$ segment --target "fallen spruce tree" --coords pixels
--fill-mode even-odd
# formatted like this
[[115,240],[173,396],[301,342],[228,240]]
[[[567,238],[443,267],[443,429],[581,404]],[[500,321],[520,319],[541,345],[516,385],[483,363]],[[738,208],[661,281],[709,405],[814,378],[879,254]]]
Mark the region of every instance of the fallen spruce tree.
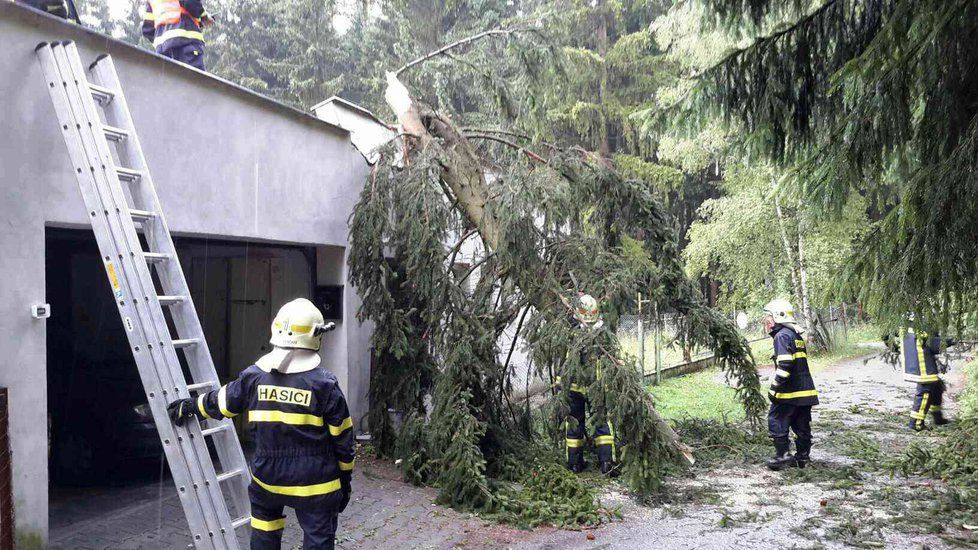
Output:
[[[458,508],[491,512],[506,504],[501,488],[539,460],[552,464],[563,452],[563,420],[568,414],[564,392],[553,389],[545,406],[531,407],[529,399],[514,399],[511,358],[517,341],[528,347],[532,374],[551,384],[557,376],[583,381],[596,421],[611,419],[616,428],[623,480],[638,495],[655,492],[668,469],[693,461],[691,453],[655,409],[634,360],[623,353],[613,333],[619,315],[634,305],[634,296],[641,290],[663,310],[677,311],[681,344],[714,350],[719,365],[734,383],[749,420],[759,418],[765,406],[750,349],[732,324],[705,304],[682,270],[674,228],[646,182],[622,178],[606,161],[580,149],[567,149],[526,140],[510,130],[462,131],[450,117],[413,98],[396,73],[389,73],[386,97],[403,131],[382,153],[351,216],[350,275],[362,299],[359,318],[375,322],[369,420],[375,447],[381,455],[399,458],[407,480],[439,487],[440,501]],[[606,329],[586,332],[574,327],[570,317],[579,292],[587,292],[600,300]],[[480,239],[483,257],[463,271],[457,268],[456,258],[467,239]],[[500,336],[509,327],[517,332],[509,349],[500,350]]]

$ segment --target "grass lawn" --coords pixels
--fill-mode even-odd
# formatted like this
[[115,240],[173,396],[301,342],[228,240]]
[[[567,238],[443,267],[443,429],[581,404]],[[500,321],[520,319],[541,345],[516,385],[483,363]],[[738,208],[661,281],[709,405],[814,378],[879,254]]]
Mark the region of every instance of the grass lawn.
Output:
[[[666,418],[674,421],[686,418],[738,421],[744,418],[743,410],[736,398],[734,389],[724,384],[722,375],[716,367],[704,371],[665,380],[658,386],[649,386],[649,390],[655,398],[657,410]],[[849,331],[849,342],[841,342],[834,348],[825,352],[813,353],[809,358],[810,369],[814,372],[818,372],[839,361],[872,353],[873,351],[857,344],[879,340],[878,331],[870,325],[858,328]],[[755,342],[751,347],[758,364],[765,365],[770,364],[771,340]],[[761,380],[762,387],[766,384],[766,380]]]

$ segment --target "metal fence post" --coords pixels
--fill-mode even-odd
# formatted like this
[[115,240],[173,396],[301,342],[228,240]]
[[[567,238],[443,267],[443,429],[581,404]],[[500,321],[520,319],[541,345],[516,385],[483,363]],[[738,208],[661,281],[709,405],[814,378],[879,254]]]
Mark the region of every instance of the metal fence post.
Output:
[[655,385],[659,385],[661,381],[662,359],[661,348],[662,318],[659,314],[658,309],[658,304],[654,304],[654,311],[655,322],[654,339],[655,361]]
[[638,336],[639,342],[638,355],[639,363],[642,375],[644,376],[645,372],[645,330],[643,318],[643,311],[642,304],[643,306],[642,294],[638,292]]

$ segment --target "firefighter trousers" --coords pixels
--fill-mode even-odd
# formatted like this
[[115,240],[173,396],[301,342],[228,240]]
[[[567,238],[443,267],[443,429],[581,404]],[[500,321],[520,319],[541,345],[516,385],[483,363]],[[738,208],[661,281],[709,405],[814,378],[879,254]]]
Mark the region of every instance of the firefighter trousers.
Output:
[[205,70],[203,55],[204,48],[202,42],[193,41],[188,43],[170,45],[166,42],[157,48],[157,53],[196,68],[202,71]]
[[297,497],[281,495],[269,492],[253,482],[249,487],[249,495],[252,509],[251,536],[250,546],[252,550],[279,550],[282,545],[282,537],[286,522],[284,511],[285,505],[294,508],[299,525],[303,532],[303,550],[334,550],[336,528],[337,530],[339,492],[309,497]]
[[932,413],[937,417],[942,416],[942,406],[944,387],[944,381],[939,381],[933,383],[917,384],[916,393],[913,403],[911,413],[911,419],[915,429],[922,429],[928,412]]
[[[565,421],[566,433],[566,456],[569,468],[573,470],[584,468],[584,450],[586,434],[586,418],[587,398],[581,393],[574,391],[570,391],[567,398],[570,409],[570,417]],[[616,461],[615,435],[613,425],[609,421],[595,425],[593,437],[599,463]]]
[[800,450],[809,448],[811,441],[811,405],[795,405],[784,403],[772,403],[769,410],[768,420],[770,437],[776,442],[780,440],[789,441],[789,431],[794,433],[796,438],[796,445]]

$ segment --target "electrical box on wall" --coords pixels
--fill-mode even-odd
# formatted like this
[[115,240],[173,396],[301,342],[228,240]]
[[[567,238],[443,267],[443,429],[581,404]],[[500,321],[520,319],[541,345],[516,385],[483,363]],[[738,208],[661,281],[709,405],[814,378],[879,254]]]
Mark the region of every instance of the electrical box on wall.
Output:
[[342,321],[343,317],[343,285],[320,285],[315,288],[314,301],[316,305],[320,308],[326,320],[338,321]]

